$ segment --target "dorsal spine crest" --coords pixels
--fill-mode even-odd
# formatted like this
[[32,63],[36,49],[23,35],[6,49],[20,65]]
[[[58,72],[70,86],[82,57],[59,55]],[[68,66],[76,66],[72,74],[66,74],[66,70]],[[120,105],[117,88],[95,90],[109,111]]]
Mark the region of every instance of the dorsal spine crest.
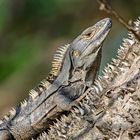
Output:
[[29,95],[31,96],[33,100],[41,93],[45,90],[48,89],[48,88],[51,84],[56,78],[61,70],[61,69],[65,55],[67,50],[69,46],[69,43],[68,45],[62,46],[59,48],[58,49],[54,55],[54,57],[52,63],[52,68],[47,78],[43,79],[38,86],[31,90]]

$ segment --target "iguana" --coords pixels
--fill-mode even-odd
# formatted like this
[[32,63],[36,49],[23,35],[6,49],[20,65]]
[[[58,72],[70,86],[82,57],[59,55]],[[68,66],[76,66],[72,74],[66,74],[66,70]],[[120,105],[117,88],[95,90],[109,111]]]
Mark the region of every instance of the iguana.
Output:
[[57,50],[52,63],[52,69],[47,78],[42,81],[37,87],[30,91],[30,95],[27,100],[26,100],[15,108],[10,111],[9,115],[5,116],[1,121],[0,126],[0,140],[22,140],[34,138],[42,131],[48,128],[51,123],[64,112],[70,110],[73,106],[77,106],[76,101],[85,91],[93,82],[96,76],[96,74],[99,68],[101,57],[101,50],[103,42],[109,32],[111,28],[111,19],[105,18],[94,25],[88,28],[79,35],[73,42],[68,45],[61,47]]

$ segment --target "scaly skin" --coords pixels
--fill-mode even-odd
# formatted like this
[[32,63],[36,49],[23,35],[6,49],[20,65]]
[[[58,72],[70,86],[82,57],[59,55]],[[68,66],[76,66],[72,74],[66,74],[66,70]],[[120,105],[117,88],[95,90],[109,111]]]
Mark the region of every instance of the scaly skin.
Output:
[[84,31],[70,44],[66,46],[62,49],[61,47],[55,56],[52,66],[53,66],[52,70],[49,77],[48,76],[47,81],[42,81],[37,88],[31,90],[31,94],[26,102],[26,100],[19,106],[17,108],[10,111],[11,112],[8,117],[6,116],[1,123],[0,130],[0,139],[5,140],[9,139],[10,140],[15,139],[22,140],[34,138],[42,131],[47,129],[54,119],[58,117],[63,113],[70,110],[72,106],[76,106],[76,101],[93,82],[95,78],[100,64],[101,56],[101,52],[102,44],[104,40],[109,32],[111,27],[111,21],[109,18],[105,18],[94,25],[88,28]]

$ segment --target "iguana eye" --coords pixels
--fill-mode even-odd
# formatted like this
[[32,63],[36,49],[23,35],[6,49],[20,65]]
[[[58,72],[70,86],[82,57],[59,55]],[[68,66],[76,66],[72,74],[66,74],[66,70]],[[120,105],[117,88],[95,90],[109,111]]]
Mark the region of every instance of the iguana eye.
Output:
[[74,50],[73,49],[72,55],[76,57],[80,56],[80,53],[78,51]]
[[95,35],[96,31],[95,29],[91,29],[93,30],[88,30],[84,32],[83,37],[83,38],[88,39],[89,39]]
[[90,37],[92,33],[90,32],[84,35],[84,36],[88,38]]

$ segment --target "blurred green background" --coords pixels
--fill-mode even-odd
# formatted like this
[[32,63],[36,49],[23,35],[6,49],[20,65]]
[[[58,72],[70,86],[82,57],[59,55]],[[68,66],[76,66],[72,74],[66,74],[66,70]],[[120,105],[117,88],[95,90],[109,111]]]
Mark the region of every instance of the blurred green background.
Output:
[[[116,56],[117,49],[121,43],[123,37],[127,37],[127,30],[119,23],[112,17],[108,15],[104,12],[99,10],[99,4],[94,0],[11,0],[1,0],[0,3],[0,114],[2,114],[11,107],[15,105],[25,97],[27,96],[29,90],[37,84],[41,80],[46,77],[50,69],[52,59],[56,48],[62,45],[69,43],[86,28],[93,24],[104,17],[108,17],[112,18],[113,22],[113,26],[112,30],[107,39],[104,45],[102,63],[101,70],[105,64],[111,60],[111,58]],[[140,16],[140,0],[118,0],[114,1],[110,1],[112,6],[117,10],[124,19],[128,20],[132,19],[133,20]]]

